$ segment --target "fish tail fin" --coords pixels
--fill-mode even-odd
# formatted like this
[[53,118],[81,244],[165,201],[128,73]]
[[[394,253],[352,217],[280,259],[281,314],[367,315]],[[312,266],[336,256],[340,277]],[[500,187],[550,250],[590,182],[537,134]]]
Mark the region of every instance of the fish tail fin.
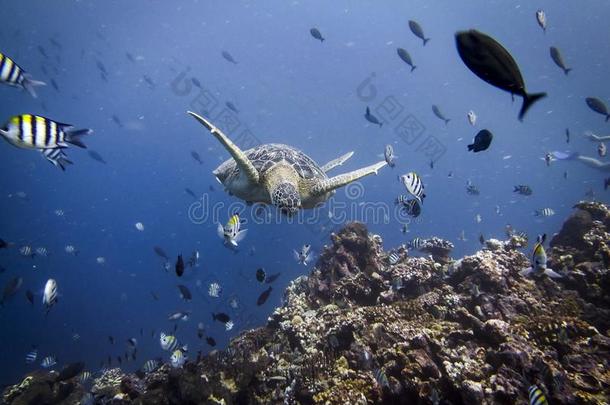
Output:
[[58,167],[63,171],[65,171],[67,165],[71,165],[74,163],[65,157],[60,157],[55,162],[51,162],[56,166]]
[[411,67],[411,72],[413,72],[416,68],[418,66],[414,65]]
[[450,121],[452,120],[450,119],[445,119],[445,124],[446,126],[449,122]]
[[541,93],[528,94],[526,92],[523,96],[523,103],[521,109],[519,113],[519,120],[522,121],[525,115],[528,110],[534,103],[543,98],[547,95],[546,93],[543,92]]
[[469,144],[468,146],[467,144],[468,151],[472,151],[474,148],[474,144]]
[[572,71],[572,68],[565,68],[564,70],[564,74],[567,76],[570,71]]
[[25,73],[24,78],[22,84],[24,88],[33,98],[37,98],[37,96],[36,92],[34,88],[37,86],[42,86],[46,85],[46,83],[41,81],[33,80],[30,75],[26,74]]
[[220,239],[224,239],[224,230],[223,226],[219,223],[218,222],[217,229],[217,234]]
[[561,278],[564,276],[556,272],[549,268],[547,268],[546,270],[545,268],[544,274],[551,278]]
[[91,129],[80,129],[78,130],[66,130],[66,142],[79,147],[86,149],[86,145],[79,139],[93,132]]
[[423,41],[423,46],[425,46],[430,39],[431,38],[424,38]]
[[241,242],[246,236],[248,230],[246,229],[242,229],[244,230],[240,230],[234,238],[233,241],[235,242],[235,246],[237,246],[237,243]]
[[533,271],[533,268],[531,267],[524,269],[519,272],[520,275],[525,277],[530,275]]

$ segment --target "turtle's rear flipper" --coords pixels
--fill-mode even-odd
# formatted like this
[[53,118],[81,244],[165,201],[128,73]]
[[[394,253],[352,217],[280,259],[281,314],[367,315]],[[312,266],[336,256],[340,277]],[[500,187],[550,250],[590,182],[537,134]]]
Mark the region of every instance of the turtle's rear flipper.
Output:
[[211,132],[232,156],[240,170],[247,176],[249,180],[255,183],[259,182],[259,176],[258,172],[241,149],[236,145],[219,129],[210,122],[196,113],[189,111],[186,112],[196,119]]
[[379,169],[387,165],[386,161],[381,161],[377,163],[348,173],[343,174],[321,181],[312,187],[312,194],[317,195],[325,194],[368,175],[377,173]]
[[351,151],[337,158],[332,160],[321,167],[321,170],[325,173],[334,168],[341,165],[350,158],[355,153]]

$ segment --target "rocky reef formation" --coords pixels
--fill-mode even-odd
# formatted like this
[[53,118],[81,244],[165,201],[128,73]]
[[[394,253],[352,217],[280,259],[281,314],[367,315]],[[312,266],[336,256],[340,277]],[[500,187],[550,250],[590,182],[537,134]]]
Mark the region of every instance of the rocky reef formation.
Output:
[[[527,403],[528,386],[535,384],[543,390],[551,404],[604,404],[610,396],[610,210],[600,203],[580,203],[550,244],[548,266],[565,275],[562,279],[524,278],[518,272],[530,264],[527,256],[518,250],[519,241],[487,240],[485,249],[456,261],[448,260],[448,246],[441,245],[432,258],[410,258],[404,246],[395,251],[400,259],[392,266],[379,236],[369,234],[363,224],[351,223],[332,237],[311,274],[294,280],[285,291],[284,304],[271,315],[266,326],[241,333],[224,351],[215,351],[176,370],[164,365],[148,375],[124,375],[117,369],[109,370],[94,382],[93,396],[96,403],[139,404],[275,404],[358,404],[381,403],[412,404],[504,404]],[[50,403],[76,403],[58,396],[59,384],[72,384],[72,395],[85,393],[78,384],[67,381],[55,384],[48,374],[30,374],[22,383],[4,390],[4,403],[25,404],[37,389],[45,391]]]

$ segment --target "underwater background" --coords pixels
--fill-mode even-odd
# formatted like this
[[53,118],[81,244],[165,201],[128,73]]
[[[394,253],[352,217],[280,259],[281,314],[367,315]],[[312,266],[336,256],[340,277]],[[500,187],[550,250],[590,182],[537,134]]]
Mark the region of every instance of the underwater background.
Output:
[[[291,280],[311,270],[295,262],[292,251],[307,243],[319,254],[331,233],[353,219],[364,222],[370,231],[381,236],[387,249],[418,237],[436,236],[454,242],[453,257],[471,254],[480,248],[479,236],[503,238],[507,223],[531,236],[556,233],[576,202],[586,197],[609,203],[603,182],[605,174],[575,162],[554,161],[547,167],[543,157],[550,151],[576,151],[595,157],[597,145],[581,135],[587,130],[606,136],[610,125],[586,106],[585,97],[594,96],[608,101],[608,48],[610,7],[605,0],[582,3],[479,1],[298,2],[142,1],[2,2],[1,51],[46,85],[37,89],[38,99],[8,86],[0,86],[2,120],[27,112],[95,130],[84,139],[89,150],[68,149],[73,165],[62,172],[36,153],[1,144],[0,237],[15,246],[0,251],[0,286],[17,276],[24,278],[20,291],[0,308],[0,385],[13,383],[47,356],[55,356],[59,366],[81,360],[94,371],[109,357],[123,356],[128,338],[138,338],[137,361],[122,362],[123,370],[134,371],[150,358],[167,357],[159,345],[159,333],[175,328],[167,315],[180,310],[192,311],[188,322],[178,321],[176,336],[194,352],[215,349],[196,336],[199,321],[221,349],[240,331],[262,325],[282,300],[282,292]],[[230,156],[209,133],[185,113],[194,110],[221,124],[238,145],[284,143],[302,150],[320,165],[351,150],[356,154],[336,172],[353,170],[383,159],[384,145],[393,145],[397,163],[342,189],[306,224],[280,216],[267,207],[263,224],[249,207],[225,193],[210,172]],[[455,49],[454,32],[474,28],[493,36],[512,53],[531,92],[547,91],[521,123],[516,119],[521,100],[483,83],[464,66]],[[396,176],[415,170],[425,183],[427,197],[417,220],[400,215],[393,200],[406,191]],[[226,248],[215,231],[237,209],[249,233],[236,252]],[[267,287],[254,278],[259,267],[269,274],[281,273],[266,304],[256,305],[257,298]],[[465,148],[483,127],[495,134],[490,149],[474,155]],[[57,280],[60,298],[47,314],[41,304],[43,287],[49,277]],[[199,251],[199,262],[179,279],[173,269],[178,253],[187,258]],[[572,71],[567,76],[550,60],[549,46],[558,46]],[[415,125],[418,141],[407,142],[395,130],[407,117]],[[419,21],[430,41],[425,45],[408,30],[408,19]],[[22,257],[19,246],[46,247],[49,256]],[[228,312],[234,321],[233,330],[212,319],[212,312]],[[398,46],[407,49],[417,67],[413,72],[395,53]],[[545,34],[536,23],[535,11],[542,7],[549,20]],[[363,118],[367,105],[385,123],[378,127]],[[194,294],[191,302],[181,300],[176,284],[185,284]],[[162,247],[172,263],[168,272],[152,247]],[[514,194],[513,186],[527,183],[533,190],[531,197]],[[208,286],[215,281],[223,288],[219,298],[209,297]],[[432,154],[420,146],[427,138],[441,146]],[[435,103],[451,121],[447,125],[430,110]],[[36,346],[39,360],[27,365],[24,356]],[[465,193],[468,179],[480,189],[478,197]],[[556,215],[538,218],[532,212],[549,207]],[[479,117],[473,128],[465,116],[470,109]],[[326,40],[317,41],[308,30],[317,27]],[[26,289],[36,294],[33,306],[24,296]],[[395,115],[383,115],[388,102],[393,103]],[[106,163],[91,159],[87,152],[96,151]],[[66,245],[74,245],[79,255],[65,253]],[[191,157],[192,150],[201,155],[201,164]],[[225,50],[237,63],[222,58]],[[239,112],[232,111],[225,103],[230,101]],[[573,136],[566,144],[566,127]],[[196,199],[185,192],[185,187],[194,191]],[[467,241],[458,241],[462,229]],[[237,309],[228,304],[235,297]]]

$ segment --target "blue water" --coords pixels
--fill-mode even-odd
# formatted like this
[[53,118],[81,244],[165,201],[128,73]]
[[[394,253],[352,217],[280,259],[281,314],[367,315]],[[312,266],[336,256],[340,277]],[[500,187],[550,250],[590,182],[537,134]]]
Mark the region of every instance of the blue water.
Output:
[[[24,278],[22,289],[0,311],[0,384],[14,382],[50,354],[57,357],[59,365],[83,359],[94,372],[106,358],[124,354],[128,337],[138,338],[138,359],[122,366],[131,372],[151,358],[170,356],[160,349],[158,333],[174,328],[166,316],[177,310],[192,310],[190,321],[179,323],[177,338],[191,347],[189,355],[213,349],[195,336],[198,321],[222,348],[242,330],[262,325],[280,302],[285,287],[293,279],[310,271],[293,260],[292,251],[309,242],[319,254],[331,233],[348,220],[364,220],[371,231],[381,235],[388,250],[415,237],[438,236],[455,242],[455,258],[478,250],[478,236],[503,237],[506,223],[531,235],[556,233],[576,202],[591,188],[596,199],[609,202],[603,187],[604,174],[574,162],[554,162],[548,168],[541,157],[551,150],[569,150],[595,156],[597,145],[581,137],[586,129],[607,136],[610,125],[586,106],[584,98],[592,95],[609,102],[607,37],[610,8],[606,1],[588,0],[586,7],[579,3],[482,1],[349,2],[226,2],[78,1],[60,4],[41,1],[2,2],[1,50],[47,86],[38,89],[38,99],[9,86],[0,86],[1,120],[23,113],[34,113],[95,130],[84,142],[107,161],[106,166],[89,158],[87,151],[72,147],[66,151],[74,164],[63,172],[47,163],[40,154],[1,144],[0,237],[16,245],[0,252],[0,286],[16,275]],[[189,110],[205,113],[241,145],[276,142],[297,146],[321,164],[353,149],[355,155],[334,174],[376,163],[386,144],[393,144],[398,167],[385,169],[336,194],[312,224],[289,223],[285,218],[256,225],[249,208],[233,205],[239,201],[225,193],[210,172],[229,155],[203,127],[185,113]],[[532,107],[522,124],[516,117],[522,101],[477,79],[461,62],[454,45],[454,32],[473,27],[501,41],[517,60],[530,92],[547,91],[549,96]],[[409,223],[410,233],[403,235],[392,201],[405,190],[396,175],[416,170],[424,180],[427,194],[420,221]],[[249,233],[237,253],[225,248],[215,230],[236,209],[242,211]],[[39,294],[49,277],[57,280],[61,297],[46,317],[38,294],[34,307],[23,296],[27,288]],[[281,272],[268,302],[256,307],[257,296],[268,287],[253,280],[259,266],[269,274]],[[465,149],[479,129],[488,128],[495,136],[489,151],[473,154]],[[180,252],[186,259],[198,249],[201,263],[178,279],[172,265]],[[549,58],[549,45],[558,46],[572,72],[567,77]],[[417,140],[407,142],[394,131],[405,118],[417,126]],[[20,245],[46,246],[50,257],[22,258],[17,252]],[[425,46],[409,31],[407,20],[416,19],[432,40]],[[236,325],[229,333],[210,317],[215,310],[229,313]],[[152,248],[159,245],[171,256],[172,270],[166,273]],[[396,55],[396,47],[406,48],[418,67],[413,73]],[[544,8],[549,22],[546,34],[536,25],[535,9]],[[190,304],[180,300],[176,284],[186,284],[195,296]],[[207,285],[214,280],[224,287],[219,299],[207,297]],[[516,184],[529,184],[535,192],[528,198],[511,192]],[[385,123],[381,128],[364,120],[366,105]],[[420,147],[425,140],[433,141],[444,152],[432,156]],[[432,114],[431,105],[436,103],[451,121],[447,126]],[[25,355],[35,344],[39,349],[37,364],[25,364]],[[552,207],[557,215],[547,218],[533,217],[533,210]],[[464,183],[469,179],[480,188],[480,196],[467,196]],[[478,116],[476,128],[470,127],[465,115],[471,108]],[[322,43],[309,35],[313,26],[327,39]],[[80,250],[78,257],[64,253],[68,243]],[[233,65],[221,57],[225,49],[239,62]],[[186,186],[200,196],[201,205],[184,192]],[[107,82],[101,78],[97,60],[108,70]],[[226,100],[236,104],[238,115],[225,108]],[[241,303],[236,311],[227,304],[233,296]],[[190,157],[193,150],[202,155],[203,166]],[[570,145],[565,143],[565,128],[572,133]],[[143,233],[134,228],[136,221],[145,224]],[[107,259],[103,266],[95,262],[98,255]],[[387,102],[397,108],[390,118]],[[468,241],[456,240],[463,229]],[[225,116],[236,126],[229,129]],[[111,119],[118,116],[122,128]],[[117,340],[110,346],[108,334]]]

